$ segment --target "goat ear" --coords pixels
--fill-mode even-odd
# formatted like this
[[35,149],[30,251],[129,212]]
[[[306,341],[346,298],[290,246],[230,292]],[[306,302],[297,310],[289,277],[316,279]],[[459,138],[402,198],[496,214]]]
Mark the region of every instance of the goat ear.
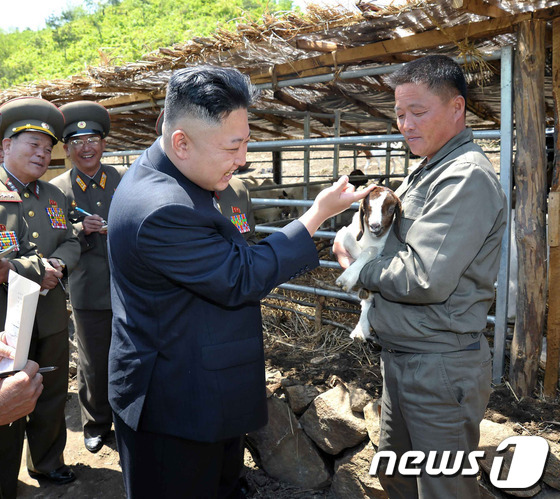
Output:
[[359,225],[360,229],[355,239],[358,241],[362,238],[363,234],[364,236],[365,226],[367,223],[368,212],[370,195],[369,194],[360,202],[359,211]]
[[404,244],[405,241],[403,239],[400,233],[400,229],[402,216],[402,205],[400,199],[398,199],[398,200],[395,211],[395,217],[393,225],[393,229],[397,238],[400,242]]

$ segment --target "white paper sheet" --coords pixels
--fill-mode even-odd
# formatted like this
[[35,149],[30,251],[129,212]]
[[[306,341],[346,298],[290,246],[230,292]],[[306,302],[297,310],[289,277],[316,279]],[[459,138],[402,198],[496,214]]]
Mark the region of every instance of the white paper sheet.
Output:
[[7,311],[4,329],[6,336],[6,343],[16,349],[15,359],[0,358],[0,372],[5,371],[23,369],[27,361],[40,288],[38,284],[10,270],[8,278],[8,288]]

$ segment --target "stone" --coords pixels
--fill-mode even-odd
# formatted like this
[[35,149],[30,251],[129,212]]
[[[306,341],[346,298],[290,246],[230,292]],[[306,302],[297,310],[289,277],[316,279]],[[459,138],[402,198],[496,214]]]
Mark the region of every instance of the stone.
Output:
[[[560,444],[548,440],[549,445],[550,447],[549,456],[547,460],[543,477],[543,481],[549,486],[558,491],[560,491]],[[560,492],[557,493],[560,499]]]
[[266,385],[266,390],[267,398],[278,392],[282,385],[283,380],[283,376],[279,370],[269,370],[267,369],[265,373]]
[[367,437],[367,431],[365,421],[362,415],[351,410],[350,397],[347,388],[342,384],[338,384],[333,388],[317,396],[300,419],[300,423],[308,436],[315,442],[320,449],[329,454],[335,455],[347,448],[353,447],[364,441]]
[[277,479],[295,486],[308,489],[318,489],[329,485],[331,477],[326,465],[310,438],[304,433],[295,416],[287,403],[276,396],[271,396],[268,400],[269,421],[266,426],[246,436],[250,447],[256,449],[260,458],[260,464],[267,474]]
[[[479,460],[480,467],[488,474],[490,474],[495,457],[503,457],[502,470],[504,477],[509,473],[511,460],[513,456],[513,449],[508,449],[507,451],[498,453],[496,449],[499,444],[508,437],[518,435],[506,426],[483,419],[480,425],[480,436],[479,449],[485,452],[484,458]],[[516,497],[532,497],[541,491],[541,487],[539,483],[529,489],[511,490],[506,489],[501,491]]]
[[374,444],[376,448],[379,446],[380,430],[380,399],[376,399],[367,404],[363,409],[363,412],[367,430],[370,441]]
[[357,412],[363,412],[364,407],[374,399],[366,390],[355,386],[351,385],[347,387],[349,392],[350,402],[351,407],[352,411]]
[[331,492],[337,499],[360,498],[369,498],[384,499],[388,498],[381,485],[378,478],[369,474],[372,459],[375,453],[374,449],[371,442],[367,441],[354,448],[347,450],[340,459],[335,461],[335,471],[331,488]]
[[293,386],[288,386],[284,388],[290,407],[296,415],[301,415],[308,407],[311,403],[321,392],[315,386],[307,385],[295,385]]

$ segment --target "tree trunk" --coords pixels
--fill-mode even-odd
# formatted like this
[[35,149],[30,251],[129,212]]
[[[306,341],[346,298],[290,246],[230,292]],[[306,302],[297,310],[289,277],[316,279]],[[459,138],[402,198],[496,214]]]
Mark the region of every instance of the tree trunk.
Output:
[[553,47],[552,51],[553,83],[552,83],[554,102],[555,127],[554,162],[549,205],[549,233],[548,237],[549,251],[549,285],[547,337],[547,353],[544,383],[544,395],[549,398],[555,398],[559,374],[560,350],[560,153],[559,134],[560,104],[560,17],[553,20]]
[[518,25],[518,39],[514,65],[514,81],[517,151],[514,172],[516,188],[516,238],[519,262],[518,279],[519,285],[514,336],[511,349],[510,382],[518,396],[531,396],[536,385],[539,358],[545,324],[547,267],[545,225],[546,199],[545,123],[544,82],[545,52],[545,22],[540,20],[529,20]]

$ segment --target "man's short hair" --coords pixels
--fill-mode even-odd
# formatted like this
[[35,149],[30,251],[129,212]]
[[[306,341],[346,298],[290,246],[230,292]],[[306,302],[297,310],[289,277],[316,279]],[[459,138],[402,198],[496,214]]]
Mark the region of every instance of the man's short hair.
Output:
[[206,65],[185,68],[175,72],[169,80],[165,104],[165,112],[164,123],[173,125],[179,120],[186,118],[195,118],[203,120],[212,125],[217,125],[233,111],[240,109],[247,109],[257,97],[259,92],[250,82],[249,78],[235,69]]
[[406,84],[426,84],[429,89],[435,94],[443,98],[450,98],[458,94],[467,100],[467,86],[464,74],[460,66],[448,56],[442,55],[430,55],[415,60],[405,64],[394,72],[388,75],[385,79],[386,83],[394,89],[398,86]]

